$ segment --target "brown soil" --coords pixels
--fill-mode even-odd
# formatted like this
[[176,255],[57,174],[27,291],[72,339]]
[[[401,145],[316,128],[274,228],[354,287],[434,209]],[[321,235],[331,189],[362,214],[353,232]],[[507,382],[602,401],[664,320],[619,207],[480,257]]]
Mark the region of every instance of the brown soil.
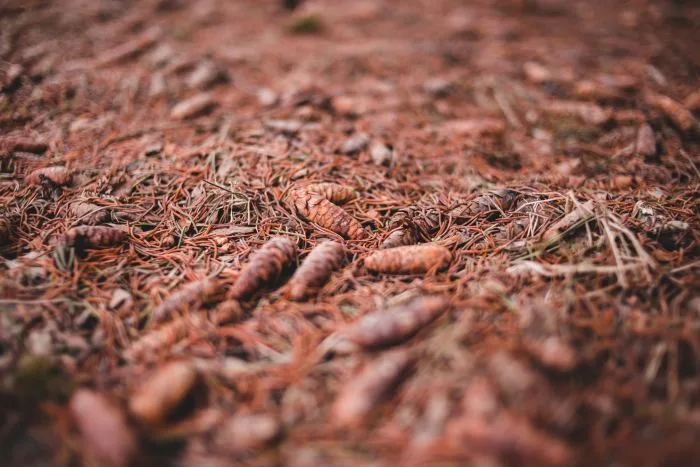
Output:
[[3,465],[207,465],[372,466],[411,465],[697,465],[700,460],[700,222],[700,126],[700,7],[682,1],[447,0],[307,1],[292,10],[290,1],[158,0],[0,1],[0,449]]

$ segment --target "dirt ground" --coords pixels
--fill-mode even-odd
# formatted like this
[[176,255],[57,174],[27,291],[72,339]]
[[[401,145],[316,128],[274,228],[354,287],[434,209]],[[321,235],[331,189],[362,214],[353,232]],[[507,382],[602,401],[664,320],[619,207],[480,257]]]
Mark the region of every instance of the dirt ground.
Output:
[[697,465],[700,461],[700,195],[700,6],[674,1],[454,0],[305,1],[159,0],[0,0],[0,462],[2,466],[200,466]]

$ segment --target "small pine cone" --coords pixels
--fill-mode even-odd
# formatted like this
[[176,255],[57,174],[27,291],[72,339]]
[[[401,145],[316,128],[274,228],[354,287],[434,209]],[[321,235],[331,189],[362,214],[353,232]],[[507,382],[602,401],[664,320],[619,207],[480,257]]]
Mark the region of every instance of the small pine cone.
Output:
[[334,204],[322,196],[304,191],[296,191],[290,194],[292,202],[298,213],[307,219],[346,238],[355,239],[362,239],[368,236],[367,232],[360,223],[340,207]]
[[63,239],[66,246],[73,247],[80,250],[88,248],[101,248],[114,246],[123,243],[127,237],[127,232],[113,227],[105,226],[78,226],[72,228],[65,233]]
[[424,273],[433,270],[439,270],[445,268],[451,262],[452,256],[449,250],[441,245],[433,244],[416,245],[402,246],[383,250],[379,250],[373,253],[365,259],[365,265],[368,270],[375,272],[395,274],[413,274]]
[[177,314],[197,309],[211,300],[221,292],[222,288],[222,284],[218,280],[210,278],[206,278],[185,285],[176,291],[156,308],[153,313],[153,320],[156,322],[161,322],[166,320]]
[[71,179],[71,173],[67,168],[60,166],[52,166],[34,170],[26,178],[27,182],[34,185],[38,185],[48,183],[58,186],[63,186],[69,184]]
[[297,253],[296,246],[290,239],[283,237],[276,237],[265,243],[259,250],[252,254],[249,262],[245,265],[230,292],[230,298],[237,299],[243,299],[248,298],[263,287],[273,284],[280,279],[283,273],[291,264],[295,262]]
[[405,304],[401,304],[387,309],[369,314],[364,316],[341,332],[344,338],[364,348],[373,348],[401,343],[435,320],[448,309],[449,305],[447,298],[440,296],[425,296],[414,299]]
[[294,274],[289,283],[286,295],[290,300],[303,300],[316,289],[324,285],[328,280],[333,272],[342,266],[345,254],[342,244],[332,241],[325,241],[315,247]]

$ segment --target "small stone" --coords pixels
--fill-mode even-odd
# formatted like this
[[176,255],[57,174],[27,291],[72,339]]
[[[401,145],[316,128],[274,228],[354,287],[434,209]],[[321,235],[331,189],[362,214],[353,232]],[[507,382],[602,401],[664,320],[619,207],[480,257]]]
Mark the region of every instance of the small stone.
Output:
[[656,142],[654,132],[651,126],[645,123],[638,129],[635,149],[638,154],[646,156],[652,156],[656,154]]
[[424,83],[423,86],[424,91],[434,97],[444,97],[448,95],[452,89],[452,84],[449,80],[442,78],[432,78]]
[[146,156],[154,156],[162,152],[164,146],[162,142],[157,142],[150,145],[145,149],[144,154]]
[[167,89],[167,85],[164,74],[160,72],[155,72],[151,77],[149,85],[149,96],[154,98],[161,96],[165,94]]
[[257,93],[257,97],[260,104],[264,107],[270,107],[275,105],[278,101],[279,97],[277,93],[272,90],[268,88],[260,88]]
[[208,88],[218,82],[223,80],[225,76],[223,72],[212,62],[207,60],[198,63],[194,70],[190,73],[186,79],[186,85],[192,89],[199,89],[203,90]]
[[534,62],[526,62],[523,66],[523,71],[527,79],[532,82],[538,84],[551,81],[553,80],[553,75],[549,69],[538,63]]
[[371,145],[370,150],[370,156],[372,160],[376,165],[383,166],[389,166],[393,159],[393,152],[388,146],[380,142],[376,142]]
[[119,288],[115,289],[110,300],[108,307],[111,310],[115,310],[124,306],[128,306],[133,303],[133,298],[131,294],[127,291],[123,289]]
[[18,64],[10,64],[4,72],[5,73],[0,74],[0,89],[4,89],[9,88],[15,85],[19,80],[21,76],[24,72],[24,68]]
[[364,133],[358,133],[345,141],[340,148],[340,153],[350,155],[360,152],[368,146],[370,139],[368,135]]

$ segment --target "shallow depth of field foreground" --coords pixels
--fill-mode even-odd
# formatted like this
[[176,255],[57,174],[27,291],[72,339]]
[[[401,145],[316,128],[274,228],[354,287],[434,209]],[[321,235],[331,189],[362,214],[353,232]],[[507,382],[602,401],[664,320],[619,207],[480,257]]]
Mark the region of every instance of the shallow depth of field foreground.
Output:
[[305,0],[0,0],[0,466],[174,467],[669,466],[700,464],[700,3],[671,0]]

